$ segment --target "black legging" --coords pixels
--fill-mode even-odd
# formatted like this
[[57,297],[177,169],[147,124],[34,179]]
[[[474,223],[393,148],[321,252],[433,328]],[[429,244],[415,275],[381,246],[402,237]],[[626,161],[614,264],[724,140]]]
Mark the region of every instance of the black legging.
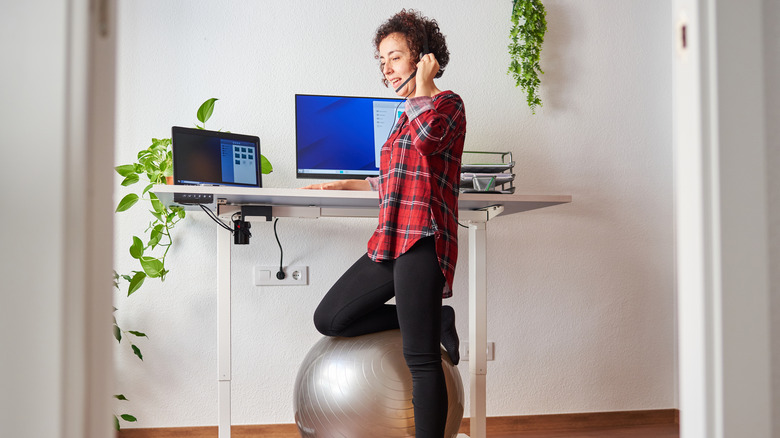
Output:
[[[408,251],[394,260],[378,263],[364,255],[339,279],[321,301],[314,315],[315,327],[324,335],[349,337],[400,328],[403,342],[403,353],[413,381],[413,396],[416,436],[420,438],[442,438],[445,429],[447,410],[447,390],[441,363],[440,342],[442,291],[445,280],[438,263],[433,236],[421,239]],[[395,295],[396,305],[384,304]]]

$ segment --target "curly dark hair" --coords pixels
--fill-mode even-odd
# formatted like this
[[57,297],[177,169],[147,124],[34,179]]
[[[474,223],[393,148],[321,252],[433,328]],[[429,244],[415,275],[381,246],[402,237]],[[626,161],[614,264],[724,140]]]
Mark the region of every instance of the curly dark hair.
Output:
[[[439,64],[439,70],[435,77],[441,77],[449,60],[449,52],[447,48],[445,37],[441,32],[436,21],[423,16],[417,11],[403,9],[378,27],[374,38],[375,52],[375,59],[380,59],[379,48],[380,43],[389,35],[396,32],[405,36],[407,44],[411,52],[411,58],[419,60],[426,40],[429,52],[433,53]],[[383,75],[382,82],[387,88],[389,82]]]

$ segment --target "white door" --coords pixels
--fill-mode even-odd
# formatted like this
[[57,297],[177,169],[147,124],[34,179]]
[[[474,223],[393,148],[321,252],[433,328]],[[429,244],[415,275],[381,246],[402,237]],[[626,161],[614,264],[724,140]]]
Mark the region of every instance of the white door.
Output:
[[113,436],[110,383],[113,368],[111,354],[112,186],[114,111],[114,0],[30,0],[4,2],[0,19],[0,137],[2,141],[2,211],[0,266],[0,349],[0,423],[3,436],[30,437],[98,438]]
[[680,410],[682,438],[771,437],[771,400],[769,304],[765,157],[766,153],[761,0],[674,0],[676,42],[674,66],[675,156],[677,235]]

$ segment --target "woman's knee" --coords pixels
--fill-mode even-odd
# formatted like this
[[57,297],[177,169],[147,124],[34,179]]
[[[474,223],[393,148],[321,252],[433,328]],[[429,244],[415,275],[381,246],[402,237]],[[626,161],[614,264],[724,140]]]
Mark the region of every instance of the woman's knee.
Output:
[[333,316],[331,312],[321,306],[319,306],[314,313],[313,319],[315,327],[317,331],[326,336],[337,336],[339,335],[338,331],[334,329],[333,324]]

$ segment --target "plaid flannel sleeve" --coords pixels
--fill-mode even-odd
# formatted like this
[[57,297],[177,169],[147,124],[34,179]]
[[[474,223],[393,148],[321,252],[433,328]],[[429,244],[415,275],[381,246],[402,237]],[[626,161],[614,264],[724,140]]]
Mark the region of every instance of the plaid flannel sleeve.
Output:
[[378,191],[378,182],[379,178],[377,177],[366,177],[366,180],[369,184],[372,191]]
[[439,153],[452,143],[451,138],[457,130],[460,121],[464,116],[462,101],[458,98],[444,97],[435,100],[428,96],[421,96],[407,100],[406,107],[406,113],[409,118],[413,144],[421,155],[430,155]]

